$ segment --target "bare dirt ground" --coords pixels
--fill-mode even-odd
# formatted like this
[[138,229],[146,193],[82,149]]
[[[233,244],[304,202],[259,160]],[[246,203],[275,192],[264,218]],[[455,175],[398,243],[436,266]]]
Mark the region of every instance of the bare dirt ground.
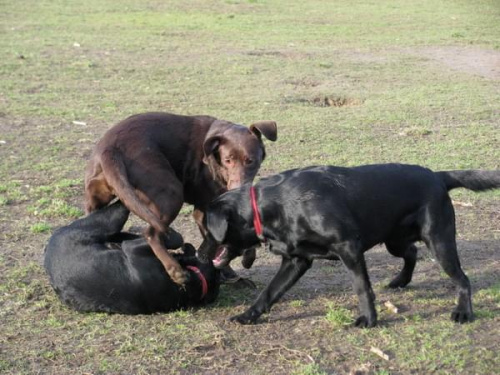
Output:
[[449,67],[450,69],[466,73],[483,77],[492,80],[500,80],[500,51],[474,47],[462,48],[464,47],[428,47],[408,52],[411,54],[416,54]]

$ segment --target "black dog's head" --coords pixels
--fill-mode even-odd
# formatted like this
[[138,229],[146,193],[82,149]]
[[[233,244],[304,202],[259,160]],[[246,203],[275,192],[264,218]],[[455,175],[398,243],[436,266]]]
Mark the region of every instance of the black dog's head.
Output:
[[255,232],[252,220],[253,216],[249,201],[249,184],[237,189],[235,189],[223,194],[209,204],[209,206],[204,217],[204,224],[208,231],[208,237],[211,243],[204,249],[200,249],[198,256],[203,258],[213,260],[217,267],[222,267],[228,264],[233,259],[239,256],[244,255],[246,250],[258,245],[260,241]]

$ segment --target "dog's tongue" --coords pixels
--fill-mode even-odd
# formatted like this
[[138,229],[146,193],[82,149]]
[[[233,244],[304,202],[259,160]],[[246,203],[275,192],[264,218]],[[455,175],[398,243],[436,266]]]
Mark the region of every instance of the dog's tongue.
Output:
[[213,261],[214,266],[217,268],[221,268],[225,266],[227,262],[226,255],[227,255],[227,251],[226,247],[222,246],[220,246],[217,250],[216,255]]

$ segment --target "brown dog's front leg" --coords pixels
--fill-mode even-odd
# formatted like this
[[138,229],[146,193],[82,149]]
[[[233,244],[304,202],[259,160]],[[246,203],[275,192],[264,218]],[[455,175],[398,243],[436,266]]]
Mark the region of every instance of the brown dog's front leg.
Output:
[[201,210],[195,207],[192,214],[194,220],[197,225],[202,236],[205,238],[207,234],[207,230],[203,224],[204,212]]
[[178,262],[170,255],[168,251],[163,245],[159,234],[153,227],[149,227],[146,233],[146,238],[148,243],[152,249],[156,256],[160,261],[164,267],[166,271],[172,280],[176,283],[180,285],[184,285],[188,278],[188,273],[184,271]]

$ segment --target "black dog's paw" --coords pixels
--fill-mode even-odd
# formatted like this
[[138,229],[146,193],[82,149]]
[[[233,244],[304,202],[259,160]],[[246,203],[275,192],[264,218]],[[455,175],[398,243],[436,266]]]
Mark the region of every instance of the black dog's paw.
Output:
[[376,318],[369,318],[363,315],[359,317],[358,317],[353,325],[359,328],[370,328],[375,326],[377,322]]
[[390,282],[387,286],[387,288],[394,289],[399,288],[403,288],[407,286],[410,281],[402,278],[400,277],[396,277],[395,279]]
[[229,321],[237,322],[244,325],[255,324],[257,320],[260,315],[252,312],[247,311],[245,313],[231,317]]
[[243,289],[250,289],[254,290],[258,288],[257,287],[253,281],[249,279],[240,277],[236,280],[230,281],[224,281],[224,284],[226,284],[230,285],[236,289],[240,290]]
[[454,310],[451,315],[451,320],[458,323],[462,324],[464,323],[471,322],[474,320],[473,313],[471,312],[462,311]]
[[246,288],[251,289],[257,289],[257,287],[253,281],[249,279],[243,278],[236,273],[230,266],[225,266],[221,271],[221,283],[234,287],[237,289],[242,289]]

